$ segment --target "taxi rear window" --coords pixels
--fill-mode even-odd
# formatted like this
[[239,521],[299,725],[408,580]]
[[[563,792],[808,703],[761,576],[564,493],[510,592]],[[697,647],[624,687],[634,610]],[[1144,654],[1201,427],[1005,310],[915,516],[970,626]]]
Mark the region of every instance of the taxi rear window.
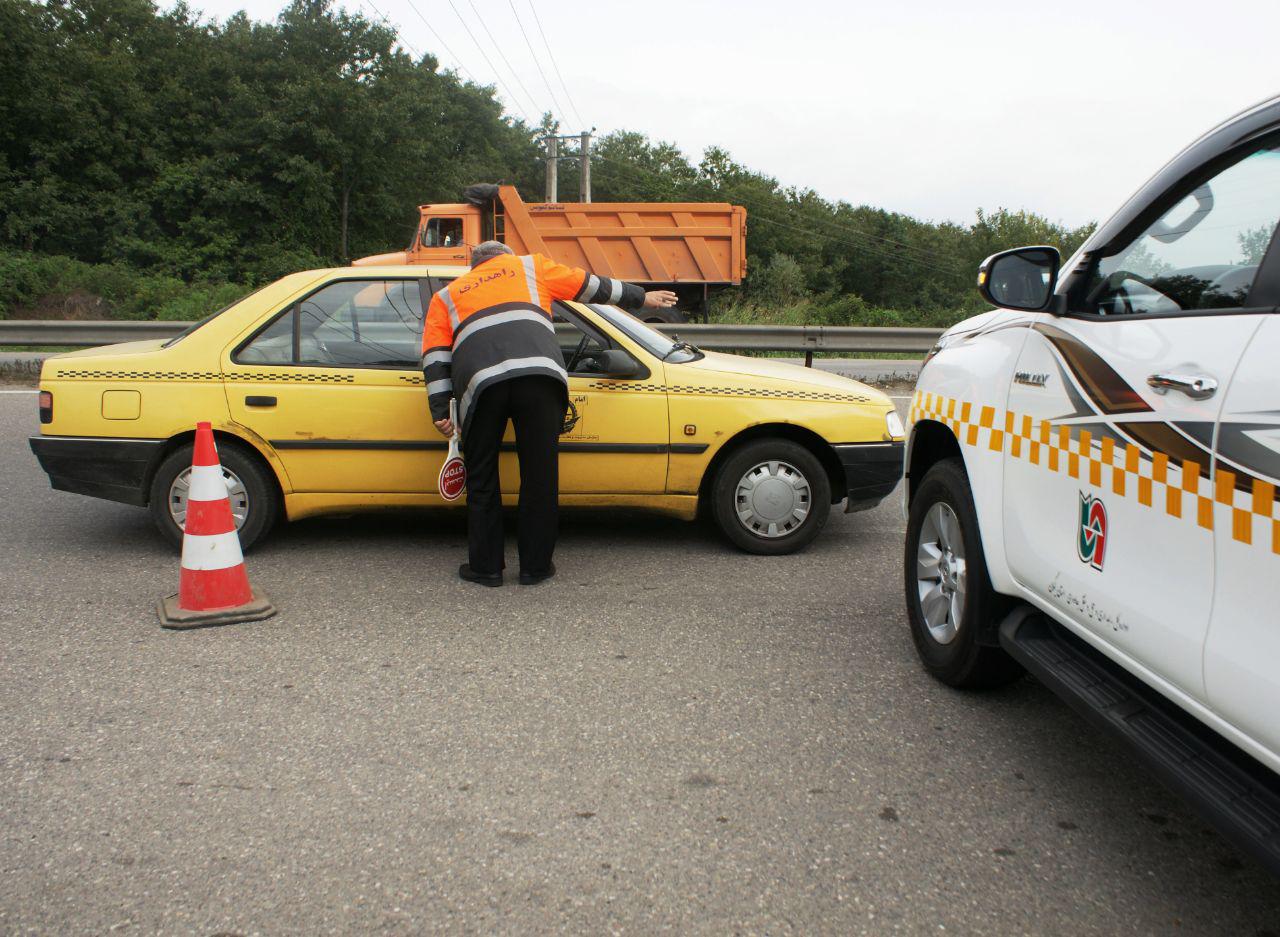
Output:
[[264,289],[266,285],[253,290],[205,317],[193,323],[183,330],[163,343],[161,348],[169,348],[226,312]]

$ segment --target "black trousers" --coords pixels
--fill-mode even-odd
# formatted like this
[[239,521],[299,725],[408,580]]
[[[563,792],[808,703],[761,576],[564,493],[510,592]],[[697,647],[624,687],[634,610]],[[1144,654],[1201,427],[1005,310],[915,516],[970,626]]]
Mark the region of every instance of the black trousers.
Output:
[[532,375],[500,381],[483,390],[474,404],[466,437],[463,442],[467,473],[469,564],[476,573],[493,573],[504,569],[504,540],[499,463],[501,441],[508,421],[514,425],[520,476],[518,516],[518,543],[520,570],[538,575],[549,571],[558,531],[558,443],[565,416],[566,389],[562,383],[548,376]]

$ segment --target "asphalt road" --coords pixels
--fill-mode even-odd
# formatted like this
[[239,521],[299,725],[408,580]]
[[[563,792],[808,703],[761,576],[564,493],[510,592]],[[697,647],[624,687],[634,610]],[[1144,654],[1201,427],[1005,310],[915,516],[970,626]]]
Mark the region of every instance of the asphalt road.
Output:
[[0,583],[0,832],[0,933],[675,933],[1280,934],[1280,884],[1219,837],[1129,757],[1030,679],[995,694],[958,694],[931,681],[916,664],[898,592],[902,520],[895,500],[868,515],[836,515],[808,552],[779,559],[736,554],[710,529],[667,520],[600,512],[565,521],[557,580],[543,586],[482,589],[454,579],[465,535],[458,515],[308,521],[282,529],[249,557],[250,574],[282,610],[269,622],[177,634],[158,628],[153,603],[177,585],[177,558],[151,529],[145,511],[49,490],[24,440],[37,426],[32,395],[0,394],[0,466],[5,573]]

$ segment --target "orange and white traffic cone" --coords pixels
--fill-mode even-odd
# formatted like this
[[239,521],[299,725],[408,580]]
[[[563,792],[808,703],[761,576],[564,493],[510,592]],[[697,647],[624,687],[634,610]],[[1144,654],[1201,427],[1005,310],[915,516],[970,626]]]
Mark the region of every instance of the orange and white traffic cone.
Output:
[[197,426],[184,532],[179,592],[162,600],[157,607],[162,627],[180,629],[262,620],[275,614],[275,608],[264,595],[255,594],[249,582],[210,423],[201,421]]

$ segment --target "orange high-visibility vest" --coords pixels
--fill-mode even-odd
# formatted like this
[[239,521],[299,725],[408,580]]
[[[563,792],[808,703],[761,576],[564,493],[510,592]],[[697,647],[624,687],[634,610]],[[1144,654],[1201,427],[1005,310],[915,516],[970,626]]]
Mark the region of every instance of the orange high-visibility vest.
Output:
[[458,399],[459,422],[465,437],[473,402],[488,385],[519,376],[542,374],[565,383],[567,401],[567,374],[552,322],[551,304],[560,299],[613,304],[636,310],[644,303],[644,291],[641,287],[563,265],[540,254],[521,256],[503,254],[487,260],[436,293],[429,306],[424,327],[422,364],[432,416],[436,420],[447,418],[451,396]]

